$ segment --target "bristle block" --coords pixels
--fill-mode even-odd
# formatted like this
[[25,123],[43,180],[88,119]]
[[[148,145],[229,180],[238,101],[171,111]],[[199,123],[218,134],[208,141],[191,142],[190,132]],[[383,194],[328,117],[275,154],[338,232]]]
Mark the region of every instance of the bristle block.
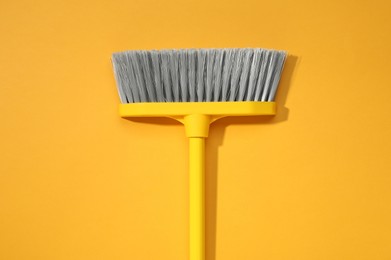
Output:
[[286,56],[286,52],[256,48],[246,48],[242,49],[190,49],[176,50],[126,51],[113,54],[112,58],[119,95],[122,103],[157,102],[210,102],[243,101],[273,101],[275,96]]

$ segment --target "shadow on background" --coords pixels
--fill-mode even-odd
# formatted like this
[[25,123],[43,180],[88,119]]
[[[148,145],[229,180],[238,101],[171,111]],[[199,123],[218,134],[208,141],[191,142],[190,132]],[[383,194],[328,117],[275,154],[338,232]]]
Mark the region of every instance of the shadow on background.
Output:
[[[289,114],[289,109],[285,105],[294,72],[299,58],[296,56],[289,55],[286,60],[282,76],[280,82],[276,98],[277,104],[277,114],[274,116],[259,116],[231,117],[223,118],[212,124],[209,135],[206,142],[206,161],[205,192],[206,202],[205,200],[206,214],[205,218],[206,232],[206,260],[216,260],[216,237],[217,225],[216,221],[217,217],[217,206],[218,160],[218,153],[219,147],[223,145],[224,135],[225,130],[228,125],[242,124],[249,125],[270,124],[279,123],[288,120]],[[147,124],[170,125],[179,125],[180,123],[173,119],[167,118],[126,118],[129,120],[136,122]]]

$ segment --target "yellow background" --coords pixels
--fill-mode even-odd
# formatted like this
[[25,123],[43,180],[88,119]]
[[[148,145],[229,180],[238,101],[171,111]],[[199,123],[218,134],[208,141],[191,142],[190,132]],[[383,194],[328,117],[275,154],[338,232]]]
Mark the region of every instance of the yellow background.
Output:
[[111,52],[131,49],[225,47],[260,47],[286,50],[290,53],[277,97],[280,113],[273,119],[246,118],[222,119],[213,126],[207,144],[207,260],[268,259],[355,259],[391,259],[391,115],[390,55],[391,37],[391,1],[343,0],[320,1],[304,0],[181,1],[121,0],[94,1],[4,0],[0,2],[0,156],[0,260],[133,259],[181,260],[187,257],[188,244],[187,144],[183,127],[168,120],[149,120],[129,121],[119,118],[117,111],[118,99],[110,61]]

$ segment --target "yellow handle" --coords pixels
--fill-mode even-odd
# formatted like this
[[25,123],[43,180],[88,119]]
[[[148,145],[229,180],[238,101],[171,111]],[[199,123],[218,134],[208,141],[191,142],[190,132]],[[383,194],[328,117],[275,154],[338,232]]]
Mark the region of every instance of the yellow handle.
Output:
[[204,185],[205,163],[205,137],[189,137],[189,177],[190,215],[190,260],[205,260],[205,209],[204,204],[205,200]]
[[170,117],[177,120],[185,125],[186,135],[189,139],[190,154],[189,166],[190,164],[190,183],[189,185],[190,193],[190,260],[205,260],[205,214],[204,203],[205,197],[204,193],[205,155],[205,138],[208,137],[209,127],[211,123],[220,118],[227,116],[244,116],[267,115],[274,115],[276,112],[276,106],[275,102],[256,102],[250,101],[248,102],[161,102],[156,103],[152,102],[142,103],[121,104],[119,108],[121,117],[159,117],[161,116]]

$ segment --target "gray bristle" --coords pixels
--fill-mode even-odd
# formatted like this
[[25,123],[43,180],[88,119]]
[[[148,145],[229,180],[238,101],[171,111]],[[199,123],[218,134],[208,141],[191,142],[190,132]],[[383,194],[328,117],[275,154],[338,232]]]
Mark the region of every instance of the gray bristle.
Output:
[[236,101],[274,101],[281,73],[286,56],[286,52],[256,48],[246,48],[244,49],[192,49],[176,50],[128,51],[113,54],[112,59],[119,94],[122,103],[153,102],[213,102]]

